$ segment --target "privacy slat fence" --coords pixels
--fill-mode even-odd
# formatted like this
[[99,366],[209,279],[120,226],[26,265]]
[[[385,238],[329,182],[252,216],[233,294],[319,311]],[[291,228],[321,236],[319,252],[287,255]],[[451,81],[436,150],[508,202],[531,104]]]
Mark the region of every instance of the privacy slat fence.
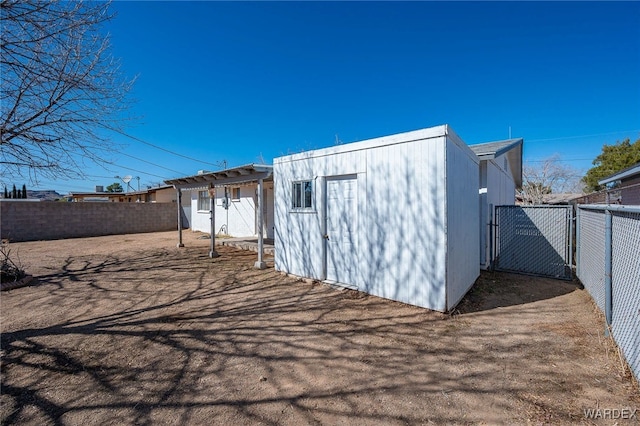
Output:
[[507,205],[495,207],[496,228],[494,264],[496,270],[515,272],[544,276],[568,280],[572,279],[571,262],[571,243],[573,210],[571,206],[523,206]]
[[620,348],[636,378],[640,380],[640,206],[588,205],[579,205],[577,212],[577,276],[594,299],[598,307],[602,310],[611,329],[613,337]]

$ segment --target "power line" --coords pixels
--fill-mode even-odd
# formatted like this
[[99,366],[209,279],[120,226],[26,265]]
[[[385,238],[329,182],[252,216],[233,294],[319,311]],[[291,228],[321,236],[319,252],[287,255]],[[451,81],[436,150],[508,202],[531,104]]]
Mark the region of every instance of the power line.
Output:
[[559,137],[555,138],[537,139],[525,139],[526,142],[533,142],[550,141],[570,139],[584,138],[589,137],[604,136],[625,133],[640,132],[640,129],[635,129],[633,130],[619,131],[613,132],[585,135],[575,136]]
[[127,167],[123,166],[118,166],[118,167],[138,173],[159,178],[163,180],[167,179],[167,177],[154,174],[142,171]]
[[[594,159],[592,158],[577,158],[575,159],[553,159],[552,161],[555,162],[566,162],[585,161],[591,161]],[[535,163],[551,161],[549,160],[550,159],[532,160],[528,159],[524,161],[527,162],[537,162]]]
[[182,176],[187,175],[186,173],[181,172],[159,165],[151,162],[131,155],[121,152],[120,153],[120,154],[136,160],[139,161],[149,164],[156,167],[164,169]]
[[116,130],[114,128],[114,131],[124,136],[154,148],[168,153],[177,156],[196,162],[203,164],[210,165],[215,167],[219,167],[219,164],[204,161],[175,152],[159,146],[143,140],[137,137],[128,134],[122,131]]
[[132,171],[140,174],[144,174],[150,176],[156,177],[164,180],[168,178],[166,176],[162,176],[151,173],[146,172],[131,168],[130,167],[122,166],[112,162],[105,162],[105,163],[115,167]]

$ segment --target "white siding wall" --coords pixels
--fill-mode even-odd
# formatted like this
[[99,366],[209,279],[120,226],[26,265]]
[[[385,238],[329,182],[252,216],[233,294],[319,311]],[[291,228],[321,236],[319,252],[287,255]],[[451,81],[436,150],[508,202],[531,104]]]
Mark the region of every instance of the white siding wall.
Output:
[[[358,263],[357,282],[349,283],[370,294],[441,311],[447,310],[447,179],[447,154],[454,161],[448,173],[461,174],[458,179],[449,181],[454,191],[456,207],[464,210],[449,216],[453,234],[449,266],[458,270],[449,274],[452,281],[451,288],[456,302],[473,283],[478,273],[478,172],[477,159],[461,141],[448,141],[442,132],[417,140],[390,144],[366,142],[353,144],[354,151],[348,151],[349,145],[279,158],[274,161],[276,269],[321,280],[325,278],[325,244],[323,239],[325,206],[325,177],[353,174],[357,181],[358,231],[355,238]],[[310,212],[291,212],[291,181],[308,179],[315,181],[314,210]]]
[[368,179],[366,211],[362,215],[364,222],[363,234],[367,250],[364,257],[367,261],[365,280],[361,289],[375,295],[432,309],[445,310],[446,247],[445,232],[445,136],[436,138],[371,149],[367,157],[367,175]]
[[[358,209],[361,210],[363,185],[366,181],[365,174],[366,156],[364,150],[333,155],[323,155],[290,161],[285,157],[274,160],[275,221],[276,269],[303,276],[321,280],[325,279],[324,262],[324,211],[325,185],[324,176],[356,175],[358,184]],[[314,186],[312,211],[292,212],[291,187],[293,181],[302,181],[311,180]],[[361,245],[360,234],[358,232],[357,251]],[[358,227],[362,226],[359,217]]]
[[[190,223],[192,231],[199,231],[208,233],[210,232],[209,213],[208,211],[198,211],[198,194],[199,190],[195,189],[190,192],[191,194],[191,221]],[[183,193],[183,198],[185,195]]]
[[479,269],[475,259],[479,258],[479,228],[473,218],[479,218],[478,186],[479,186],[478,162],[477,158],[463,142],[452,137],[452,142],[447,145],[446,167],[447,193],[447,225],[446,229],[447,243],[447,310],[452,309],[463,297],[473,284],[479,275]]
[[484,235],[481,236],[481,240],[484,241],[485,250],[484,263],[481,258],[481,267],[484,269],[489,266],[490,258],[490,241],[489,223],[493,217],[493,207],[500,205],[511,205],[515,204],[515,183],[511,175],[507,158],[503,155],[493,160],[483,160],[480,169],[484,176],[481,176],[481,183],[480,188],[483,188],[482,183],[486,192],[484,209],[481,220],[484,225],[483,228]]

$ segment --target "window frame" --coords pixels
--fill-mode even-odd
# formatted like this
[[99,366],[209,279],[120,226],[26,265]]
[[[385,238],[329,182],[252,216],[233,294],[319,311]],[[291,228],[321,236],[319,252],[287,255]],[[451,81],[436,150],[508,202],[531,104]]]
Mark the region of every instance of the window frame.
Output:
[[[205,190],[198,191],[197,207],[197,211],[200,212],[209,212],[211,209],[211,202],[209,192],[206,190]],[[203,204],[206,204],[207,208],[203,210]],[[204,198],[203,196],[204,193]]]
[[[290,210],[296,212],[307,211],[315,211],[315,187],[313,179],[306,179],[304,180],[291,181],[290,204]],[[307,195],[307,184],[309,189]]]
[[[230,197],[231,201],[237,202],[241,200],[241,188],[239,187],[232,187],[231,190],[231,195]],[[237,190],[237,196],[236,198],[235,193]]]

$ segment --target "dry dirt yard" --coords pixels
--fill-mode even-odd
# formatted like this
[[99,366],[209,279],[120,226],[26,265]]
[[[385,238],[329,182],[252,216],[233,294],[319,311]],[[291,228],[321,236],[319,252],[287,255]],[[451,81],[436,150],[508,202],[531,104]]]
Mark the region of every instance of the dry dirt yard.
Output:
[[[257,254],[220,246],[218,259],[207,258],[208,240],[199,240],[196,234],[186,231],[184,249],[176,249],[176,232],[10,244],[28,270],[39,279],[34,285],[1,293],[2,371],[0,418],[3,424],[58,424],[81,425],[132,424],[348,424],[590,424],[583,409],[640,409],[640,397],[610,341],[603,337],[603,322],[586,292],[574,283],[500,273],[485,273],[451,317],[356,292],[337,290],[320,283],[307,283],[280,275],[271,268],[263,271],[252,269]],[[640,410],[632,420],[617,420],[618,424],[638,424]]]

